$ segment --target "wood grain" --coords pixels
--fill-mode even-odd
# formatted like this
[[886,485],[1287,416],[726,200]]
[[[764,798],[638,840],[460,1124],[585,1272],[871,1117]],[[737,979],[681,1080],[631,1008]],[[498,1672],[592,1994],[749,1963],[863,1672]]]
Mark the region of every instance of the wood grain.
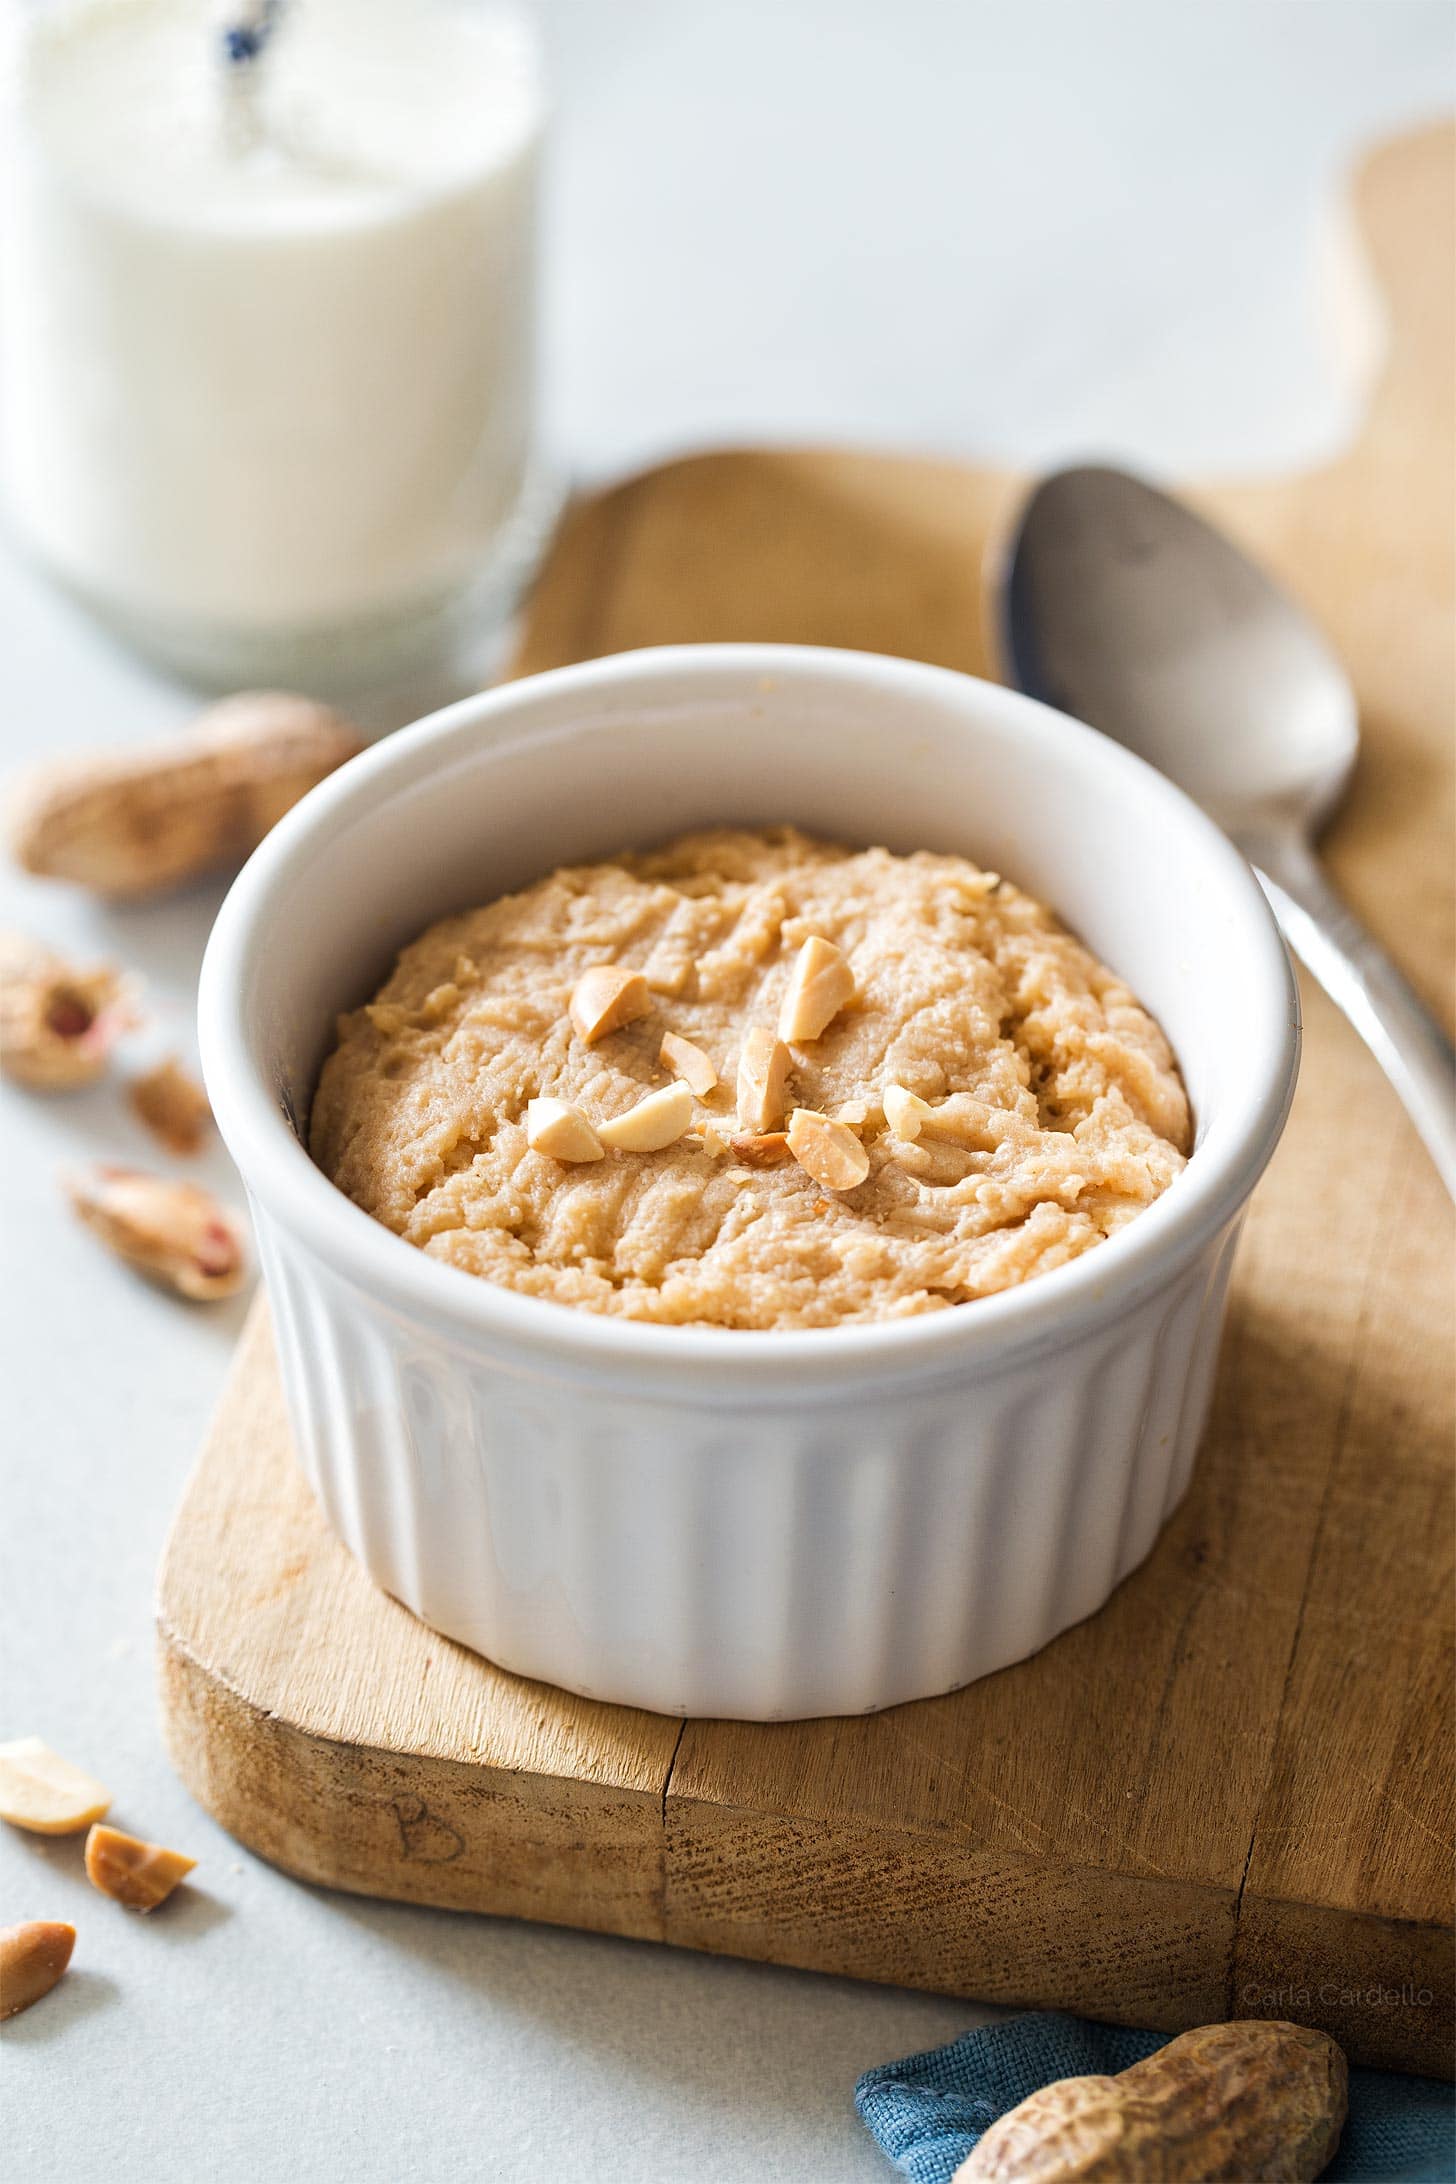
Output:
[[[1385,1081],[1341,1018],[1305,983],[1306,1060],[1289,1132],[1251,1211],[1211,1423],[1192,1489],[1149,1561],[1100,1613],[1031,1660],[961,1693],[870,1719],[775,1725],[664,1721],[519,1682],[427,1631],[372,1588],[328,1534],[294,1469],[261,1307],[168,1549],[159,1609],[165,1714],[178,1765],[201,1799],[246,1842],[294,1871],[347,1888],[652,1936],[685,1945],[1173,2028],[1227,2014],[1288,2016],[1330,2028],[1356,2058],[1439,2072],[1451,2064],[1451,1523],[1453,1263],[1451,1208]],[[1196,496],[1307,598],[1349,660],[1362,696],[1366,754],[1328,848],[1338,882],[1439,1010],[1450,1010],[1453,672],[1453,136],[1443,128],[1389,147],[1360,178],[1359,211],[1393,314],[1388,363],[1359,443],[1321,473]],[[532,600],[517,670],[660,641],[754,638],[865,646],[986,673],[991,664],[979,608],[983,571],[1019,488],[1006,474],[828,451],[704,455],[634,479],[573,509]]]
[[661,1802],[680,1725],[659,1716],[598,1705],[500,1673],[421,1624],[371,1584],[326,1528],[294,1462],[265,1310],[252,1313],[208,1444],[170,1538],[159,1587],[158,1620],[163,1710],[172,1756],[200,1801],[252,1848],[303,1877],[372,1893],[650,1936],[661,1936]]

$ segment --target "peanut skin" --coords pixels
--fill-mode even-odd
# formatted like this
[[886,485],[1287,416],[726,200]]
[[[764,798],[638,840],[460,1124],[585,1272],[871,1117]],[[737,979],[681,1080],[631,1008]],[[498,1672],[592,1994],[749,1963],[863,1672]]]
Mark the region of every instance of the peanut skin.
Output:
[[127,1099],[135,1116],[169,1152],[180,1157],[190,1157],[200,1151],[212,1122],[211,1109],[204,1090],[173,1055],[131,1081]]
[[1119,2075],[1063,2079],[1039,2090],[994,2123],[955,2173],[953,2184],[1251,2184],[1310,2184],[1333,2157],[1346,2113],[1347,2073],[1343,2051],[1324,2033],[1280,2021],[1235,2021],[1192,2030]]
[[198,1862],[192,1858],[99,1823],[91,1828],[85,1848],[85,1865],[88,1878],[99,1891],[128,1908],[147,1913],[167,1898]]
[[363,747],[355,729],[339,715],[312,700],[283,693],[242,693],[210,707],[185,734],[141,747],[99,752],[40,768],[19,786],[11,815],[12,849],[18,863],[30,873],[75,883],[112,898],[136,898],[172,890],[213,869],[239,864],[304,793]]
[[0,1929],[0,2020],[7,2020],[32,2006],[54,1988],[66,1971],[75,1943],[75,1928],[66,1922],[28,1921]]

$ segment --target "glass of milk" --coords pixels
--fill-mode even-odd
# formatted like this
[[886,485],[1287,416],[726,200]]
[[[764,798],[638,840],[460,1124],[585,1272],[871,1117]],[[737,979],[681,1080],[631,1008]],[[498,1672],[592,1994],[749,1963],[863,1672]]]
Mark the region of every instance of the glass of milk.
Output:
[[136,643],[191,677],[219,684],[357,681],[437,651],[459,626],[499,623],[544,531],[548,498],[535,452],[536,182],[543,107],[535,23],[516,0],[45,0],[12,16],[5,72],[7,153],[0,286],[0,473],[12,528],[60,581]]

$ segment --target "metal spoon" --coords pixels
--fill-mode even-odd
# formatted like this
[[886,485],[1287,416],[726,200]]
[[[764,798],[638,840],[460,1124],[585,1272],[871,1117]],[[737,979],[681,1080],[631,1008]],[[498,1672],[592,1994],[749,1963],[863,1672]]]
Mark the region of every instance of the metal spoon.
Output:
[[1143,756],[1186,790],[1220,823],[1253,863],[1288,941],[1369,1045],[1404,1103],[1451,1194],[1456,1198],[1456,1048],[1387,955],[1332,889],[1311,846],[1345,790],[1358,744],[1357,701],[1343,668],[1304,613],[1231,543],[1179,503],[1125,472],[1080,466],[1047,477],[1025,504],[1003,573],[1001,603],[1004,664],[1017,686],[1100,729]]

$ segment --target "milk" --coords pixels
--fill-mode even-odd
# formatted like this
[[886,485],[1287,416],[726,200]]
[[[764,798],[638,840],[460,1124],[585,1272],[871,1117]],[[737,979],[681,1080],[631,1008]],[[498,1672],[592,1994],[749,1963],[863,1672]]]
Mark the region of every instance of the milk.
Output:
[[11,522],[52,571],[136,638],[191,671],[223,680],[378,661],[486,584],[519,554],[533,501],[535,194],[542,103],[533,31],[516,8],[468,0],[287,0],[242,93],[220,31],[250,9],[209,0],[57,0],[20,24],[9,69],[8,164],[0,323],[0,463]]

